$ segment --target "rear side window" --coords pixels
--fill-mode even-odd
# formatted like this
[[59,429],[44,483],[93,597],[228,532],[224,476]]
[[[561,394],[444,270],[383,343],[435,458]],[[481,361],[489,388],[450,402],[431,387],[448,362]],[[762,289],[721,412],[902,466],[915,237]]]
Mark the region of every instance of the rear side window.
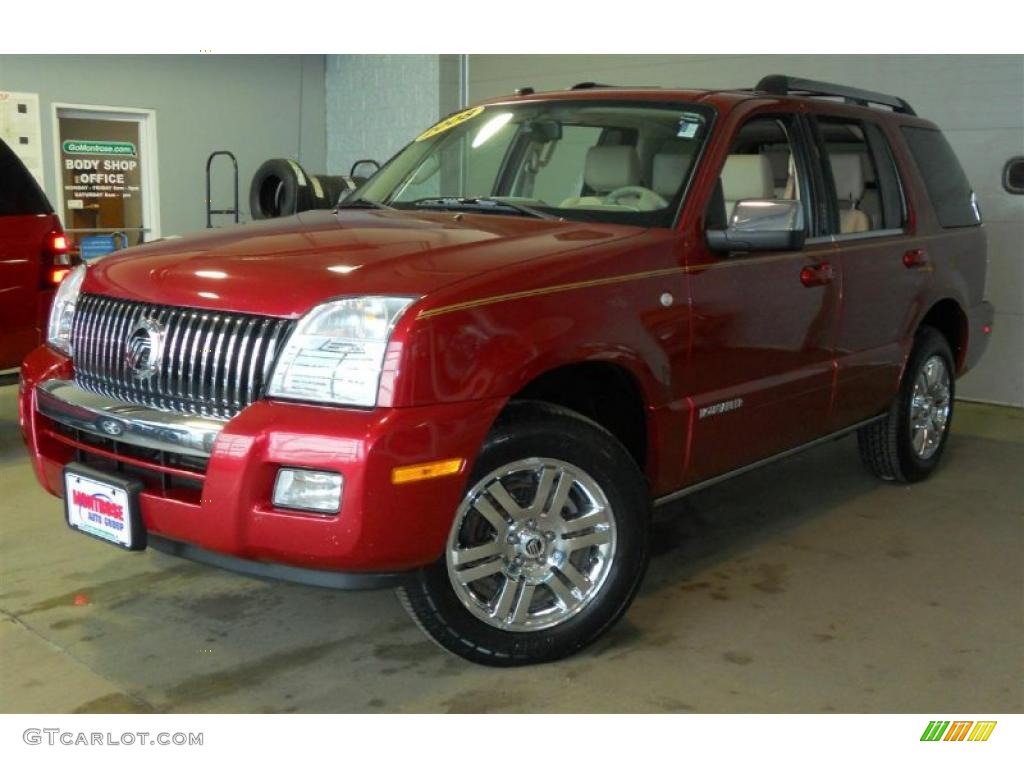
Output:
[[50,213],[52,210],[45,196],[34,179],[17,156],[4,142],[0,141],[0,216],[31,215]]
[[906,208],[902,187],[889,142],[879,127],[871,123],[866,123],[864,127],[871,153],[876,176],[875,185],[880,196],[882,224],[887,229],[901,229],[905,223]]
[[941,227],[953,227],[976,226],[980,221],[969,182],[950,145],[939,130],[904,126],[901,130],[918,167]]
[[838,234],[845,235],[896,230],[902,228],[904,207],[900,182],[888,145],[883,134],[874,124],[842,119],[824,118],[817,121],[827,163],[825,177],[832,179],[833,202],[838,214]]

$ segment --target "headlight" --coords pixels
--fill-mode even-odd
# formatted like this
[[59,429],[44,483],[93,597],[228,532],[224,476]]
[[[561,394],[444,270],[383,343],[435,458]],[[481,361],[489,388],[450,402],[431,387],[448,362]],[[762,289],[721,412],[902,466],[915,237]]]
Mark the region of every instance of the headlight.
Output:
[[86,265],[80,265],[72,270],[61,283],[54,297],[49,317],[47,341],[50,346],[68,355],[72,355],[71,342],[72,322],[82,283],[86,273]]
[[302,400],[371,407],[376,405],[385,352],[390,335],[401,315],[414,299],[393,297],[360,297],[329,302],[313,309],[300,320],[277,361],[268,390],[268,395]]

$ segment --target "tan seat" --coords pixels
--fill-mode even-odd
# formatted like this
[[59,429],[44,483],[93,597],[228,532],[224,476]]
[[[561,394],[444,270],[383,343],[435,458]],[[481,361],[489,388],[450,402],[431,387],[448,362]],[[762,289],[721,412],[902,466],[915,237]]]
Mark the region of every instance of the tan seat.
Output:
[[868,215],[858,208],[864,195],[864,172],[860,154],[830,154],[830,162],[838,201],[840,221],[840,234],[847,234],[871,231],[871,222]]
[[692,159],[689,154],[667,153],[655,154],[652,163],[652,190],[666,200],[671,200],[676,196],[689,168]]
[[785,199],[790,176],[791,157],[788,145],[769,149],[762,149],[762,154],[768,157],[772,171],[774,198],[779,199]]
[[[571,197],[561,202],[561,207],[579,207],[606,206],[605,199],[608,193],[621,188],[641,185],[640,163],[635,147],[626,145],[596,146],[589,149],[586,156],[584,168],[584,181],[586,186],[597,194],[593,195]],[[630,210],[628,206],[615,206]]]
[[880,228],[883,224],[883,216],[879,188],[871,159],[866,152],[859,155],[864,174],[865,188],[858,209],[864,212],[868,217],[872,229]]
[[721,175],[721,183],[725,206],[726,221],[730,221],[737,201],[751,199],[773,199],[775,194],[772,170],[769,158],[764,155],[745,155],[737,154],[728,156]]

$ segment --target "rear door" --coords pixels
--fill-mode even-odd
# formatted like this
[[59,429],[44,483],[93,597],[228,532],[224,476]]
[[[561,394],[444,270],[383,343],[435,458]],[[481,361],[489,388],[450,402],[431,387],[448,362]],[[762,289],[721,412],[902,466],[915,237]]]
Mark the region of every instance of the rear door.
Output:
[[47,236],[60,226],[43,192],[17,156],[0,140],[0,372],[17,367],[28,352],[40,343],[40,297],[48,289],[42,284],[46,277],[43,261],[43,251]]
[[836,398],[830,425],[835,430],[861,421],[883,412],[896,394],[906,350],[905,346],[920,310],[916,301],[928,280],[930,267],[925,243],[916,243],[908,230],[908,208],[891,144],[880,125],[872,121],[819,115],[812,121],[820,148],[829,211],[829,231],[834,240],[843,276],[843,300],[837,342]]

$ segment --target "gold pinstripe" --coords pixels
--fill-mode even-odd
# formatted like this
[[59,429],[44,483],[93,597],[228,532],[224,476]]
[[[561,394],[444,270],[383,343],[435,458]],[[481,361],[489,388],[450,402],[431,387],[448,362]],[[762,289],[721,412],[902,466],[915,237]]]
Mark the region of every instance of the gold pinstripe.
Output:
[[668,268],[575,282],[560,284],[534,289],[495,295],[478,299],[456,303],[422,311],[417,317],[424,319],[462,310],[471,309],[509,301],[592,287],[616,284],[674,274],[695,273],[709,270],[734,267],[785,260],[800,257],[807,257],[806,253],[799,252],[764,256],[725,260],[708,264]]
[[440,307],[422,312],[418,317],[425,318],[460,310],[475,308],[496,303],[590,287],[615,284],[671,274],[680,274],[689,270],[685,267],[672,267],[663,269],[562,284],[540,288],[497,295]]

